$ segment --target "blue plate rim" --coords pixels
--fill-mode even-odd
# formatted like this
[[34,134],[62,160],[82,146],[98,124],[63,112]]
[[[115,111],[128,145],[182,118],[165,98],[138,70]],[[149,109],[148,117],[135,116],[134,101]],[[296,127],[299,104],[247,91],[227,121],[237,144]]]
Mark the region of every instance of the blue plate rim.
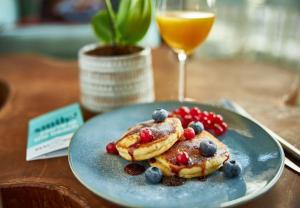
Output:
[[224,208],[228,207],[232,207],[240,205],[252,200],[264,194],[270,190],[278,181],[282,175],[284,168],[284,160],[285,156],[282,147],[279,142],[266,131],[259,125],[246,117],[230,110],[224,108],[220,106],[205,103],[186,101],[181,102],[179,101],[156,101],[154,102],[142,103],[130,105],[116,109],[112,111],[103,113],[92,118],[85,122],[73,135],[70,141],[68,149],[68,161],[70,168],[72,172],[79,182],[83,185],[89,190],[96,195],[111,202],[124,206],[133,207],[137,207],[136,205],[132,204],[125,203],[124,201],[108,196],[103,193],[100,194],[95,190],[84,182],[76,172],[72,164],[70,153],[70,147],[71,149],[73,139],[74,139],[79,131],[86,125],[101,116],[116,112],[117,111],[121,111],[127,108],[130,108],[135,106],[150,105],[154,103],[159,104],[172,103],[176,104],[180,103],[181,105],[190,104],[211,106],[227,111],[245,119],[253,123],[264,132],[269,135],[271,139],[275,142],[279,151],[281,161],[280,166],[276,174],[272,180],[265,186],[260,190],[256,192],[236,199],[231,201],[225,202],[220,206]]

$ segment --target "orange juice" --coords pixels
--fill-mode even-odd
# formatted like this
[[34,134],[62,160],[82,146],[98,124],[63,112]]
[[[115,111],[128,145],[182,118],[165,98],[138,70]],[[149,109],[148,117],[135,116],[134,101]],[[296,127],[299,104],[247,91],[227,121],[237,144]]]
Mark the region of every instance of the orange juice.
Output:
[[182,11],[169,11],[167,12],[159,12],[156,17],[160,32],[163,38],[169,46],[177,52],[183,51],[187,54],[191,53],[196,47],[204,41],[212,27],[215,17],[214,13],[206,12]]

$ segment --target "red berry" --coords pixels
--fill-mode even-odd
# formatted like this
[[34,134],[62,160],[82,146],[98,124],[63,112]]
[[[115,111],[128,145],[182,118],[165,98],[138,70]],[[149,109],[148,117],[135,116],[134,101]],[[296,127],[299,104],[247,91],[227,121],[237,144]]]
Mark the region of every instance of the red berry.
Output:
[[193,116],[192,121],[196,122],[201,120],[201,117],[199,116]]
[[153,135],[152,131],[148,128],[143,128],[142,130],[141,128],[140,135],[140,141],[143,143],[147,143],[152,141],[153,139]]
[[199,115],[201,112],[199,108],[198,107],[194,107],[190,109],[190,114],[192,117],[199,116]]
[[208,117],[211,121],[215,121],[213,120],[217,117],[216,116],[214,112],[209,112]]
[[187,140],[191,139],[195,137],[195,132],[193,128],[189,127],[185,129],[184,130],[184,136]]
[[207,111],[203,111],[201,114],[204,116],[208,117],[209,113]]
[[116,143],[112,142],[106,145],[106,149],[107,153],[118,155],[119,154],[115,144]]
[[178,114],[183,117],[186,115],[188,115],[190,112],[189,108],[185,106],[181,106],[178,110]]
[[189,127],[188,126],[191,121],[192,123],[192,119],[191,115],[185,115],[182,120],[182,124],[183,128]]
[[200,122],[204,120],[203,119],[205,116],[201,113],[195,118],[199,119],[197,120],[200,121]]
[[218,123],[219,124],[223,122],[223,117],[222,116],[218,114],[218,116],[217,114],[214,120],[214,123]]
[[205,129],[207,130],[212,128],[213,126],[213,122],[207,117],[206,116],[202,123]]
[[202,122],[202,124],[205,120],[209,120],[208,119],[207,117],[202,115],[200,118],[200,122]]
[[214,125],[214,126],[213,130],[215,135],[218,136],[222,135],[224,133],[224,129],[220,126],[218,125]]
[[200,117],[200,122],[204,122],[203,121],[208,119],[208,117],[202,114],[198,117]]
[[225,131],[227,131],[228,127],[228,125],[224,122],[223,122],[219,124],[224,130]]
[[177,155],[176,160],[176,162],[179,164],[185,165],[188,164],[189,158],[188,154],[185,152],[181,152]]

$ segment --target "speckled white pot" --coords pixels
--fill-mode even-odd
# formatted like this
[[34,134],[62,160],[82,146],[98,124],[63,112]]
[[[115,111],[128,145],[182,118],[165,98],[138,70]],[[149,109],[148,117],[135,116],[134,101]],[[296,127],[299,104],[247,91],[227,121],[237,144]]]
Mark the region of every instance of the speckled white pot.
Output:
[[86,52],[100,46],[96,44],[91,44],[83,47],[79,52],[80,82],[80,86],[81,102],[84,107],[93,112],[100,112],[112,110],[114,108],[130,104],[144,102],[152,102],[154,98],[152,63],[151,54],[151,50],[147,48],[134,54],[108,57],[109,56],[95,56],[87,55]]

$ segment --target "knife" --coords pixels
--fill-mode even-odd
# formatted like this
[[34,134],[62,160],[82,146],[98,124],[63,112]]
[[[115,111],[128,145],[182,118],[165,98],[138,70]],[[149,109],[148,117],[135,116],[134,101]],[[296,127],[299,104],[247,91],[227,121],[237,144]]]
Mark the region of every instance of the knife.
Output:
[[[230,110],[244,116],[251,120],[257,124],[261,127],[274,138],[281,144],[284,150],[290,153],[293,157],[299,161],[300,159],[300,150],[298,149],[294,146],[278,135],[274,132],[263,125],[253,118],[246,110],[236,103],[227,99],[222,99],[221,101],[221,105],[228,110]],[[285,165],[287,166],[298,173],[299,175],[300,171],[300,167],[293,162],[287,158],[285,156]]]

